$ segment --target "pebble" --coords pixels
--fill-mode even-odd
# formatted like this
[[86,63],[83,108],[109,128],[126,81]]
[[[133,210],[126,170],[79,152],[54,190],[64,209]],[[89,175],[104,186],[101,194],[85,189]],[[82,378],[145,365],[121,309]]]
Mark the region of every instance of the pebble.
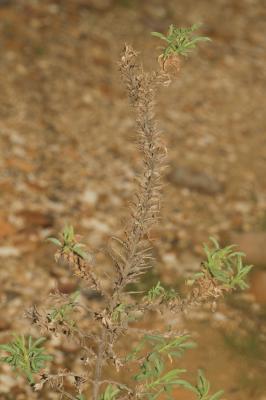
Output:
[[90,189],[86,189],[84,193],[81,196],[81,200],[85,203],[91,206],[95,206],[95,205],[97,202],[98,198],[98,194],[94,191]]
[[58,285],[57,287],[60,292],[66,294],[70,294],[74,292],[74,291],[78,289],[77,282],[70,281],[70,280],[64,277],[62,277],[62,279],[58,281]]
[[253,265],[258,266],[262,268],[266,268],[266,232],[260,231],[262,232],[255,232],[233,233],[229,234],[228,238],[225,238],[227,244],[235,244],[238,246],[238,250],[243,252],[246,254],[245,263],[249,263]]
[[266,304],[266,270],[261,270],[257,269],[259,270],[255,270],[251,273],[250,280],[250,290],[252,294],[253,294],[256,301],[257,302],[261,304]]
[[94,9],[98,11],[107,11],[113,4],[113,0],[82,0],[81,2],[80,0],[80,5],[85,7],[89,7]]
[[92,229],[97,232],[101,232],[106,233],[110,232],[110,229],[108,225],[100,221],[95,218],[86,218],[81,221],[82,226],[86,228]]
[[213,177],[203,172],[194,171],[184,168],[178,167],[180,168],[174,168],[170,173],[168,177],[171,182],[179,186],[181,186],[200,192],[211,195],[212,194],[216,194],[222,191],[222,185]]
[[10,323],[10,322],[5,319],[1,318],[0,321],[0,331],[6,331],[6,330],[10,329],[11,324]]
[[10,246],[2,246],[4,247],[0,247],[0,257],[6,258],[7,257],[16,257],[20,256],[20,250],[18,248]]
[[8,221],[3,218],[0,217],[0,239],[7,237],[11,235],[15,232],[15,230],[14,226],[9,223]]
[[165,7],[163,5],[157,4],[157,5],[153,3],[149,4],[151,2],[144,2],[144,11],[147,16],[153,19],[162,19],[166,17],[167,16],[167,12]]
[[0,0],[0,6],[6,6],[11,5],[12,1],[13,0]]
[[213,315],[213,319],[219,322],[223,322],[227,320],[227,316],[222,313],[218,312],[215,312]]
[[36,227],[48,228],[53,226],[54,220],[54,219],[51,213],[45,213],[41,211],[35,210],[29,210],[26,209],[19,211],[17,215],[22,218],[23,218],[25,225],[27,228],[32,227]]
[[5,374],[1,374],[0,377],[1,394],[2,393],[8,393],[13,386],[15,386],[16,382],[16,380],[10,375],[12,374],[7,375]]

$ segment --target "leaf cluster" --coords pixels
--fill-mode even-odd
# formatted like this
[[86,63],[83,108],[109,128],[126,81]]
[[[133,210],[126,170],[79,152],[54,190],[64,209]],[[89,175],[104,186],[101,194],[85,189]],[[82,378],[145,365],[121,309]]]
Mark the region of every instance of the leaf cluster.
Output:
[[206,256],[206,260],[202,263],[203,271],[201,274],[207,272],[217,281],[229,289],[233,289],[237,287],[244,289],[248,287],[246,280],[248,274],[252,267],[251,265],[243,265],[243,258],[245,254],[241,252],[234,251],[235,245],[231,245],[223,248],[220,247],[218,242],[214,238],[210,238],[213,245],[209,247],[206,243],[204,246],[204,251]]
[[66,322],[74,327],[75,321],[70,318],[71,313],[74,309],[76,305],[76,301],[79,296],[80,292],[76,291],[70,295],[67,302],[57,307],[55,305],[48,314],[48,318],[52,321],[59,322]]
[[46,362],[52,359],[52,356],[46,354],[43,347],[40,347],[44,342],[47,338],[41,337],[34,341],[30,335],[27,340],[24,336],[16,336],[13,342],[5,344],[0,345],[0,349],[8,353],[8,355],[0,357],[0,361],[4,362],[8,364],[15,370],[22,372],[27,378],[30,384],[34,386],[34,380],[33,375],[39,372],[44,367]]
[[104,392],[101,396],[99,400],[115,400],[115,397],[120,393],[120,389],[117,387],[111,384],[109,384],[106,388]]
[[143,389],[140,396],[151,400],[155,400],[163,393],[167,395],[170,400],[172,398],[171,395],[174,386],[183,385],[187,382],[180,378],[180,375],[187,371],[184,369],[178,369],[176,368],[166,372],[166,361],[172,361],[174,357],[180,357],[186,349],[194,347],[194,343],[189,340],[189,336],[185,335],[176,337],[168,338],[161,335],[145,335],[142,342],[138,346],[137,348],[133,350],[133,358],[137,356],[138,352],[148,345],[152,349],[144,358],[139,367],[140,371],[133,377],[135,381],[142,383]]
[[221,390],[212,395],[209,394],[210,388],[210,384],[208,380],[206,379],[204,374],[202,370],[198,370],[198,378],[196,386],[189,389],[192,391],[197,395],[198,400],[219,400],[223,394],[224,392]]
[[194,24],[188,28],[177,28],[175,25],[171,24],[169,28],[168,32],[166,36],[159,32],[151,32],[152,35],[159,38],[163,40],[168,44],[163,49],[163,59],[166,60],[171,54],[175,54],[179,55],[186,56],[195,48],[198,42],[203,41],[210,41],[210,37],[193,35],[194,31],[196,31],[202,24]]
[[165,289],[161,284],[159,280],[157,283],[157,284],[150,289],[145,297],[145,298],[148,302],[152,302],[159,298],[163,301],[169,301],[175,298],[176,298],[176,293],[174,289]]
[[46,239],[55,245],[60,248],[62,253],[73,253],[86,260],[88,258],[88,254],[82,249],[86,246],[85,245],[77,241],[73,226],[70,225],[65,227],[61,235],[61,241],[58,239],[54,237],[48,237],[50,238]]

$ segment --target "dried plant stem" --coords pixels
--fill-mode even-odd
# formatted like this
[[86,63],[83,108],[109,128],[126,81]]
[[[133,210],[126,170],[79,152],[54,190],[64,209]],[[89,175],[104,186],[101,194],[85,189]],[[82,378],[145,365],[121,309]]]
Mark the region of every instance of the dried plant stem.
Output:
[[143,155],[144,170],[142,174],[138,179],[138,188],[131,206],[131,217],[125,232],[125,239],[121,241],[117,239],[122,248],[121,253],[115,264],[118,271],[118,278],[114,284],[112,299],[110,305],[110,310],[113,310],[120,301],[120,295],[127,284],[134,281],[150,267],[149,262],[151,258],[150,245],[148,240],[149,232],[151,228],[157,220],[160,207],[160,192],[161,186],[160,181],[163,161],[165,153],[161,144],[160,138],[160,134],[157,128],[154,116],[154,105],[155,87],[157,80],[157,74],[153,73],[144,73],[142,66],[137,65],[135,60],[137,55],[130,47],[126,46],[124,52],[120,66],[122,77],[126,85],[131,103],[135,110],[136,116],[137,130],[139,135],[138,142],[139,148]]
[[104,357],[107,339],[107,333],[105,328],[102,328],[101,342],[98,345],[98,352],[95,367],[95,372],[93,384],[93,400],[97,400],[100,386],[100,384],[102,369],[104,361]]
[[[136,191],[135,198],[131,205],[131,215],[125,231],[124,240],[113,238],[119,246],[119,251],[112,251],[111,254],[117,274],[113,287],[109,302],[105,310],[107,318],[112,322],[112,314],[121,301],[121,296],[127,284],[134,282],[150,267],[149,262],[151,258],[151,247],[148,239],[150,229],[157,221],[160,208],[161,172],[165,153],[161,144],[159,132],[157,128],[153,110],[154,106],[155,87],[157,82],[158,75],[154,73],[145,73],[142,67],[136,63],[136,54],[130,47],[126,46],[121,60],[120,67],[121,74],[127,88],[129,97],[136,114],[136,119],[138,135],[138,145],[143,157],[144,169],[138,180],[138,187]],[[97,400],[100,384],[102,367],[105,360],[105,352],[108,345],[113,344],[119,337],[119,329],[107,337],[106,329],[103,325],[103,335],[99,344],[96,362],[93,389],[93,400]],[[120,324],[123,332],[123,319],[121,319]]]
[[70,393],[63,391],[65,390],[59,389],[58,388],[59,393],[63,396],[61,397],[66,396],[64,397],[70,400],[76,400],[76,397],[72,396]]

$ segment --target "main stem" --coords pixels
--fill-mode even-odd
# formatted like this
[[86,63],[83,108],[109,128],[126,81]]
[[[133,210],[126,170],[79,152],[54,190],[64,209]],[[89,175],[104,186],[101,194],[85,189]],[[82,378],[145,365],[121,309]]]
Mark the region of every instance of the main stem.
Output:
[[100,382],[102,370],[104,359],[104,355],[106,344],[106,332],[105,328],[103,328],[101,338],[101,340],[98,346],[98,351],[96,363],[95,368],[94,382],[93,391],[93,400],[97,400],[100,386]]

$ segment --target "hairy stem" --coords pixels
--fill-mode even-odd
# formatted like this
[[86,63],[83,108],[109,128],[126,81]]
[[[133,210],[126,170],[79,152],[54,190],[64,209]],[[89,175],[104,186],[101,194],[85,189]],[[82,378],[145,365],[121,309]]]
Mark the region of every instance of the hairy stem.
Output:
[[97,400],[100,386],[100,384],[102,369],[104,361],[104,356],[106,345],[107,334],[105,328],[103,328],[102,331],[101,340],[98,346],[98,352],[96,361],[94,378],[93,393],[93,400]]
[[122,250],[123,254],[120,261],[116,260],[116,263],[119,267],[119,275],[114,287],[110,309],[113,310],[119,302],[120,295],[127,284],[137,280],[140,275],[144,273],[149,266],[148,262],[151,257],[149,243],[147,239],[151,228],[157,220],[160,207],[160,191],[161,187],[160,183],[161,173],[164,156],[163,148],[161,144],[159,131],[157,129],[153,111],[154,105],[155,87],[157,75],[152,73],[145,73],[142,67],[135,63],[136,54],[131,48],[126,46],[120,66],[122,76],[127,88],[129,97],[136,114],[136,120],[138,135],[138,140],[139,148],[143,155],[144,168],[142,174],[139,178],[139,186],[135,195],[135,200],[131,208],[131,218],[125,232],[125,238],[122,242]]

